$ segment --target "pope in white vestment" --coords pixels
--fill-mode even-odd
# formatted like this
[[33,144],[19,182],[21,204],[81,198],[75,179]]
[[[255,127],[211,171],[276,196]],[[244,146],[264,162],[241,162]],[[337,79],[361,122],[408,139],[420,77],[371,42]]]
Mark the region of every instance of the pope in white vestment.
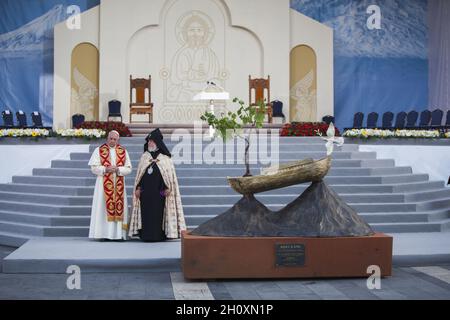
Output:
[[128,208],[127,195],[124,181],[124,177],[132,172],[132,165],[127,151],[118,144],[119,138],[119,133],[115,131],[111,131],[108,136],[107,143],[95,149],[88,164],[91,168],[92,173],[97,176],[95,186],[91,214],[91,219],[89,233],[89,238],[96,239],[104,239],[117,240],[126,239],[128,227]]

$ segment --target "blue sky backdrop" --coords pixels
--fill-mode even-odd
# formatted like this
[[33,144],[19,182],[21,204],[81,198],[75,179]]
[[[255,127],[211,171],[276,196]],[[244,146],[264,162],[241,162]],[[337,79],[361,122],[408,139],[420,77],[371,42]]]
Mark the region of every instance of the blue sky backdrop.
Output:
[[[334,91],[336,124],[340,129],[352,126],[353,114],[359,111],[364,112],[367,117],[368,112],[377,111],[380,115],[387,111],[397,112],[415,110],[420,111],[427,108],[428,98],[428,49],[427,0],[292,0],[290,7],[334,29]],[[369,5],[378,5],[381,10],[381,30],[368,30],[367,21],[370,16],[366,11]]]
[[[427,43],[428,39],[427,14],[427,0],[292,0],[290,7],[334,29],[334,90],[336,125],[340,128],[352,126],[353,113],[361,111],[367,114],[373,110],[381,114],[386,111],[394,112],[426,109],[428,98],[428,60]],[[53,25],[67,18],[67,6],[78,5],[83,12],[99,4],[99,0],[0,0],[0,109],[9,108],[15,111],[21,109],[28,113],[37,110],[42,112],[46,124],[52,124],[53,82]],[[367,6],[377,4],[381,9],[381,30],[369,30],[366,25],[367,20],[370,15],[366,13]]]

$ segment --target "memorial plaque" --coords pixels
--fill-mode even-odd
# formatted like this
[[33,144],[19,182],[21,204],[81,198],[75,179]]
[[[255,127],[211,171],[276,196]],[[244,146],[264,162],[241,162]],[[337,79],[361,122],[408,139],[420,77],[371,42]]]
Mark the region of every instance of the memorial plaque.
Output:
[[305,248],[304,244],[276,244],[275,247],[276,263],[276,267],[295,267],[304,266],[305,262]]

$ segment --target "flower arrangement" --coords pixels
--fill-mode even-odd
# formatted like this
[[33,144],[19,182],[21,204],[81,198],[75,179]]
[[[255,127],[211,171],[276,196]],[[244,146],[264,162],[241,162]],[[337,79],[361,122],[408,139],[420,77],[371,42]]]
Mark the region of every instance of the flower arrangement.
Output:
[[[326,132],[328,129],[329,125],[325,123],[321,122],[293,122],[289,124],[285,124],[282,128],[280,132],[280,136],[313,136],[322,135],[326,136]],[[340,136],[340,132],[339,132],[338,128],[335,128],[335,136]]]
[[444,137],[446,138],[450,138],[450,131],[448,131],[444,133]]
[[131,137],[132,135],[128,127],[124,124],[120,122],[107,122],[93,121],[83,122],[80,126],[77,126],[77,129],[96,129],[104,131],[105,131],[107,135],[110,131],[114,130],[118,132],[119,132],[120,136],[123,137]]
[[0,138],[3,137],[14,137],[12,138],[21,137],[31,137],[33,138],[48,137],[50,134],[49,130],[45,129],[1,129],[0,132]]
[[392,130],[370,129],[351,129],[344,132],[343,136],[351,138],[361,138],[365,139],[372,138],[439,138],[440,134],[439,130],[410,130],[402,129]]
[[102,138],[106,136],[106,131],[95,129],[59,129],[55,131],[56,135],[54,136],[61,138],[61,137],[68,138],[82,138],[93,139],[98,138],[96,139]]

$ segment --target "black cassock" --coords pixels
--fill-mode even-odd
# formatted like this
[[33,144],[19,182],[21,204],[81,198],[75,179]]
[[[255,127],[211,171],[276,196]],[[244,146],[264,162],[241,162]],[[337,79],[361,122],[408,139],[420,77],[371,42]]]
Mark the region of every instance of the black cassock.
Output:
[[[166,190],[167,189],[157,164],[148,166],[138,185],[141,189],[140,201],[141,207],[141,212],[142,228],[139,233],[140,239],[143,241],[163,241],[167,239],[162,228],[163,218],[165,203],[165,197],[161,195],[161,191]],[[155,160],[159,154],[159,150],[155,152],[150,153]]]

